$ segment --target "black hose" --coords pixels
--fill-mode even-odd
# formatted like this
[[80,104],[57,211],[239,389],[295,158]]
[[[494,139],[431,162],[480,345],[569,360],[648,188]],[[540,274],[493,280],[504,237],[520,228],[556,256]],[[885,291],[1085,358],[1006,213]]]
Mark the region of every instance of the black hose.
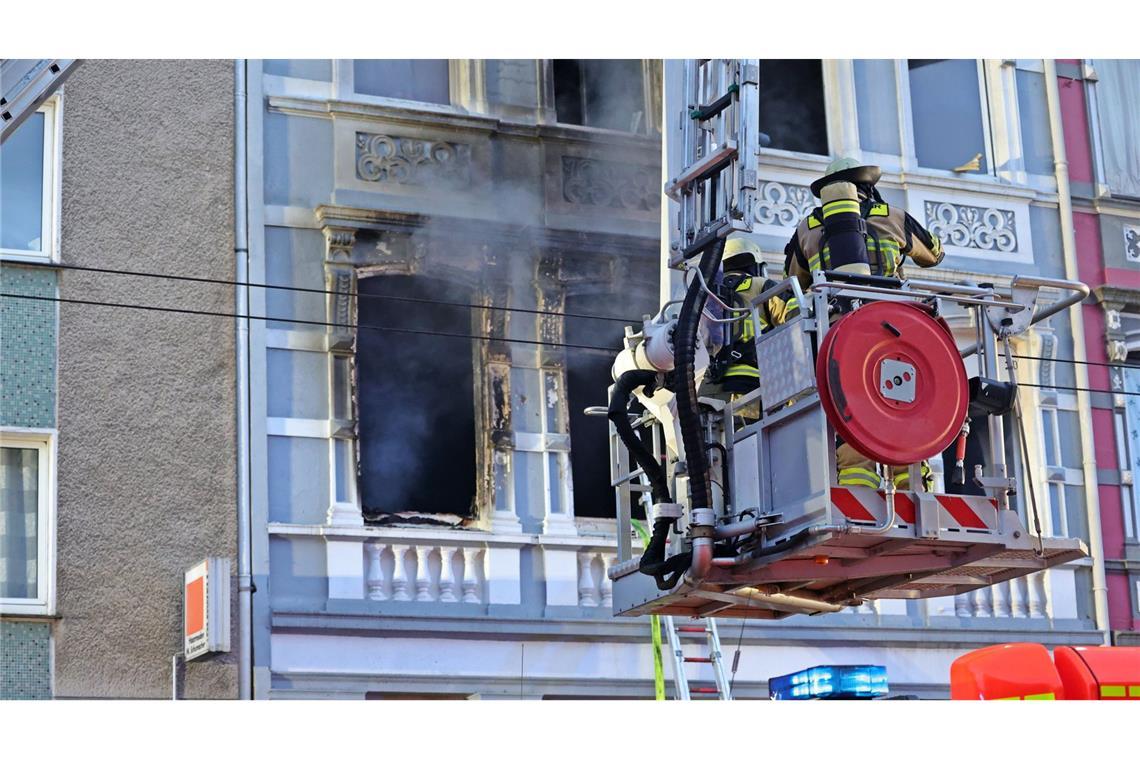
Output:
[[[694,372],[698,331],[707,296],[699,278],[694,278],[685,296],[674,333],[675,385],[678,418],[683,441],[691,494],[690,510],[708,508],[712,502],[712,487],[705,439],[698,408],[697,384]],[[702,254],[699,269],[706,282],[712,282],[720,266],[726,239],[718,238]]]
[[614,425],[618,435],[637,464],[647,476],[652,490],[653,503],[672,502],[664,469],[634,431],[629,419],[629,398],[634,390],[641,387],[647,387],[647,394],[656,380],[656,373],[649,370],[631,370],[622,374],[617,380],[610,400],[607,416]]

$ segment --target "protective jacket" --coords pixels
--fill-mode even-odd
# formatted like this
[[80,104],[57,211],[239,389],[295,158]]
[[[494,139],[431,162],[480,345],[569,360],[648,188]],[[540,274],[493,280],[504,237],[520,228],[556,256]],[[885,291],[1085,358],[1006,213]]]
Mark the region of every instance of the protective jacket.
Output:
[[[934,267],[942,261],[944,253],[940,239],[928,231],[906,212],[874,200],[868,200],[859,204],[866,228],[865,237],[868,258],[872,275],[902,278],[903,261],[909,256],[919,267]],[[797,276],[803,289],[810,287],[813,271],[831,269],[830,253],[823,218],[823,210],[818,207],[800,223],[785,249],[785,276]]]
[[[757,387],[759,376],[755,346],[756,326],[750,316],[742,320],[731,323],[731,340],[719,356],[725,368],[721,377],[723,390],[739,393],[746,392]],[[775,283],[762,277],[741,273],[729,273],[724,276],[724,290],[732,296],[731,305],[742,309]],[[760,322],[759,329],[761,334],[772,327],[781,324],[797,312],[798,306],[795,298],[784,299],[777,296],[762,302],[757,310]]]

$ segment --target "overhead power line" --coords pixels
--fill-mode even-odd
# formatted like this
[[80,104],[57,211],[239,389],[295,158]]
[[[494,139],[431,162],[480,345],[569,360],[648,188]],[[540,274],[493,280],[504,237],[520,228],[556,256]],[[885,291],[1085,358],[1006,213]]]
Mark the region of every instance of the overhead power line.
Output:
[[1140,392],[1106,389],[1083,388],[1075,386],[1070,386],[1048,385],[1028,383],[1019,381],[1017,385],[1043,389],[1062,390],[1078,392],[1112,394],[1117,394],[1127,396],[1140,396]]
[[590,319],[615,322],[625,324],[638,324],[643,320],[577,313],[492,305],[472,304],[386,294],[352,293],[313,288],[201,277],[186,275],[178,275],[66,264],[33,262],[27,265],[53,269],[78,271],[168,280],[295,292],[328,295],[338,295],[356,298],[368,298],[434,305],[524,313],[541,316],[552,316],[564,318]]
[[1081,365],[1108,367],[1109,368],[1135,368],[1140,369],[1140,364],[1121,362],[1098,362],[1094,361],[1032,356],[1013,354],[1013,358],[1032,360]]
[[241,315],[234,313],[192,309],[97,301],[23,294],[0,293],[0,297],[49,302],[130,309],[134,310],[242,319],[270,322],[280,322],[304,325],[382,331],[433,337],[448,337],[474,340],[497,341],[602,353],[612,355],[620,349],[588,345],[513,338],[422,330],[376,325],[340,323],[256,315]]

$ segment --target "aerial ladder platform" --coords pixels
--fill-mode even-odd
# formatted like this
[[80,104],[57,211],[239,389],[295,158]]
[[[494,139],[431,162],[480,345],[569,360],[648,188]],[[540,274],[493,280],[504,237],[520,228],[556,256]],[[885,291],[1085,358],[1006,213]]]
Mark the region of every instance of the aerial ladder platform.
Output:
[[[1085,557],[1089,550],[1079,539],[1049,537],[1028,529],[1010,499],[1028,485],[1026,517],[1038,510],[1030,482],[1019,482],[1007,465],[1005,440],[1019,456],[1025,449],[1011,339],[1089,295],[1083,283],[1018,275],[1004,285],[887,278],[819,270],[806,290],[792,277],[721,318],[707,309],[727,234],[749,231],[763,137],[758,128],[759,60],[689,60],[684,63],[683,168],[664,188],[677,205],[668,266],[685,273],[685,298],[669,302],[638,331],[627,326],[623,348],[615,362],[609,403],[611,471],[618,517],[618,556],[611,573],[614,614],[771,619],[834,612],[875,599],[914,599],[961,594]],[[759,325],[759,309],[774,296],[797,298],[799,312],[783,324],[754,336],[760,379],[756,391],[726,399],[701,396],[701,382],[715,349],[715,325],[747,316]],[[957,482],[973,481],[975,494],[896,490],[892,471],[908,470],[910,484],[922,484],[921,463],[965,442],[968,422],[983,420],[988,432],[984,462],[954,475]],[[881,487],[838,485],[836,462],[837,436],[877,465]],[[631,502],[640,496],[654,534],[645,550],[635,553],[631,537]],[[974,329],[973,344],[959,347],[945,319],[949,315],[968,316]],[[968,378],[966,360],[981,370]]]

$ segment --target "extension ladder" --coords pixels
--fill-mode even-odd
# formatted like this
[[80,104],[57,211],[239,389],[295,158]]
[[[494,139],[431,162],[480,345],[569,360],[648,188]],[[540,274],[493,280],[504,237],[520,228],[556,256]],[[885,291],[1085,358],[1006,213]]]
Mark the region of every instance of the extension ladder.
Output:
[[[720,700],[731,700],[730,685],[725,672],[718,629],[714,618],[702,618],[692,623],[676,624],[672,616],[663,616],[661,620],[666,630],[671,651],[673,655],[673,667],[675,686],[675,700],[690,701],[695,694],[704,697],[714,696]],[[712,667],[714,677],[711,686],[691,686],[686,671],[686,664],[706,664]],[[681,636],[702,637],[707,645],[707,654],[703,656],[685,656]],[[707,682],[707,678],[700,681]]]
[[4,87],[0,97],[0,144],[19,127],[24,120],[38,109],[40,105],[54,93],[78,64],[77,59],[4,59],[0,65],[0,81]]
[[673,249],[669,265],[676,267],[702,250],[711,240],[725,236],[734,231],[750,231],[752,218],[752,204],[757,184],[757,159],[762,139],[759,132],[759,65],[756,59],[705,59],[684,61],[684,95],[686,106],[679,129],[679,140],[683,156],[683,169],[665,185],[665,194],[680,205],[673,230],[680,235],[670,243]]

